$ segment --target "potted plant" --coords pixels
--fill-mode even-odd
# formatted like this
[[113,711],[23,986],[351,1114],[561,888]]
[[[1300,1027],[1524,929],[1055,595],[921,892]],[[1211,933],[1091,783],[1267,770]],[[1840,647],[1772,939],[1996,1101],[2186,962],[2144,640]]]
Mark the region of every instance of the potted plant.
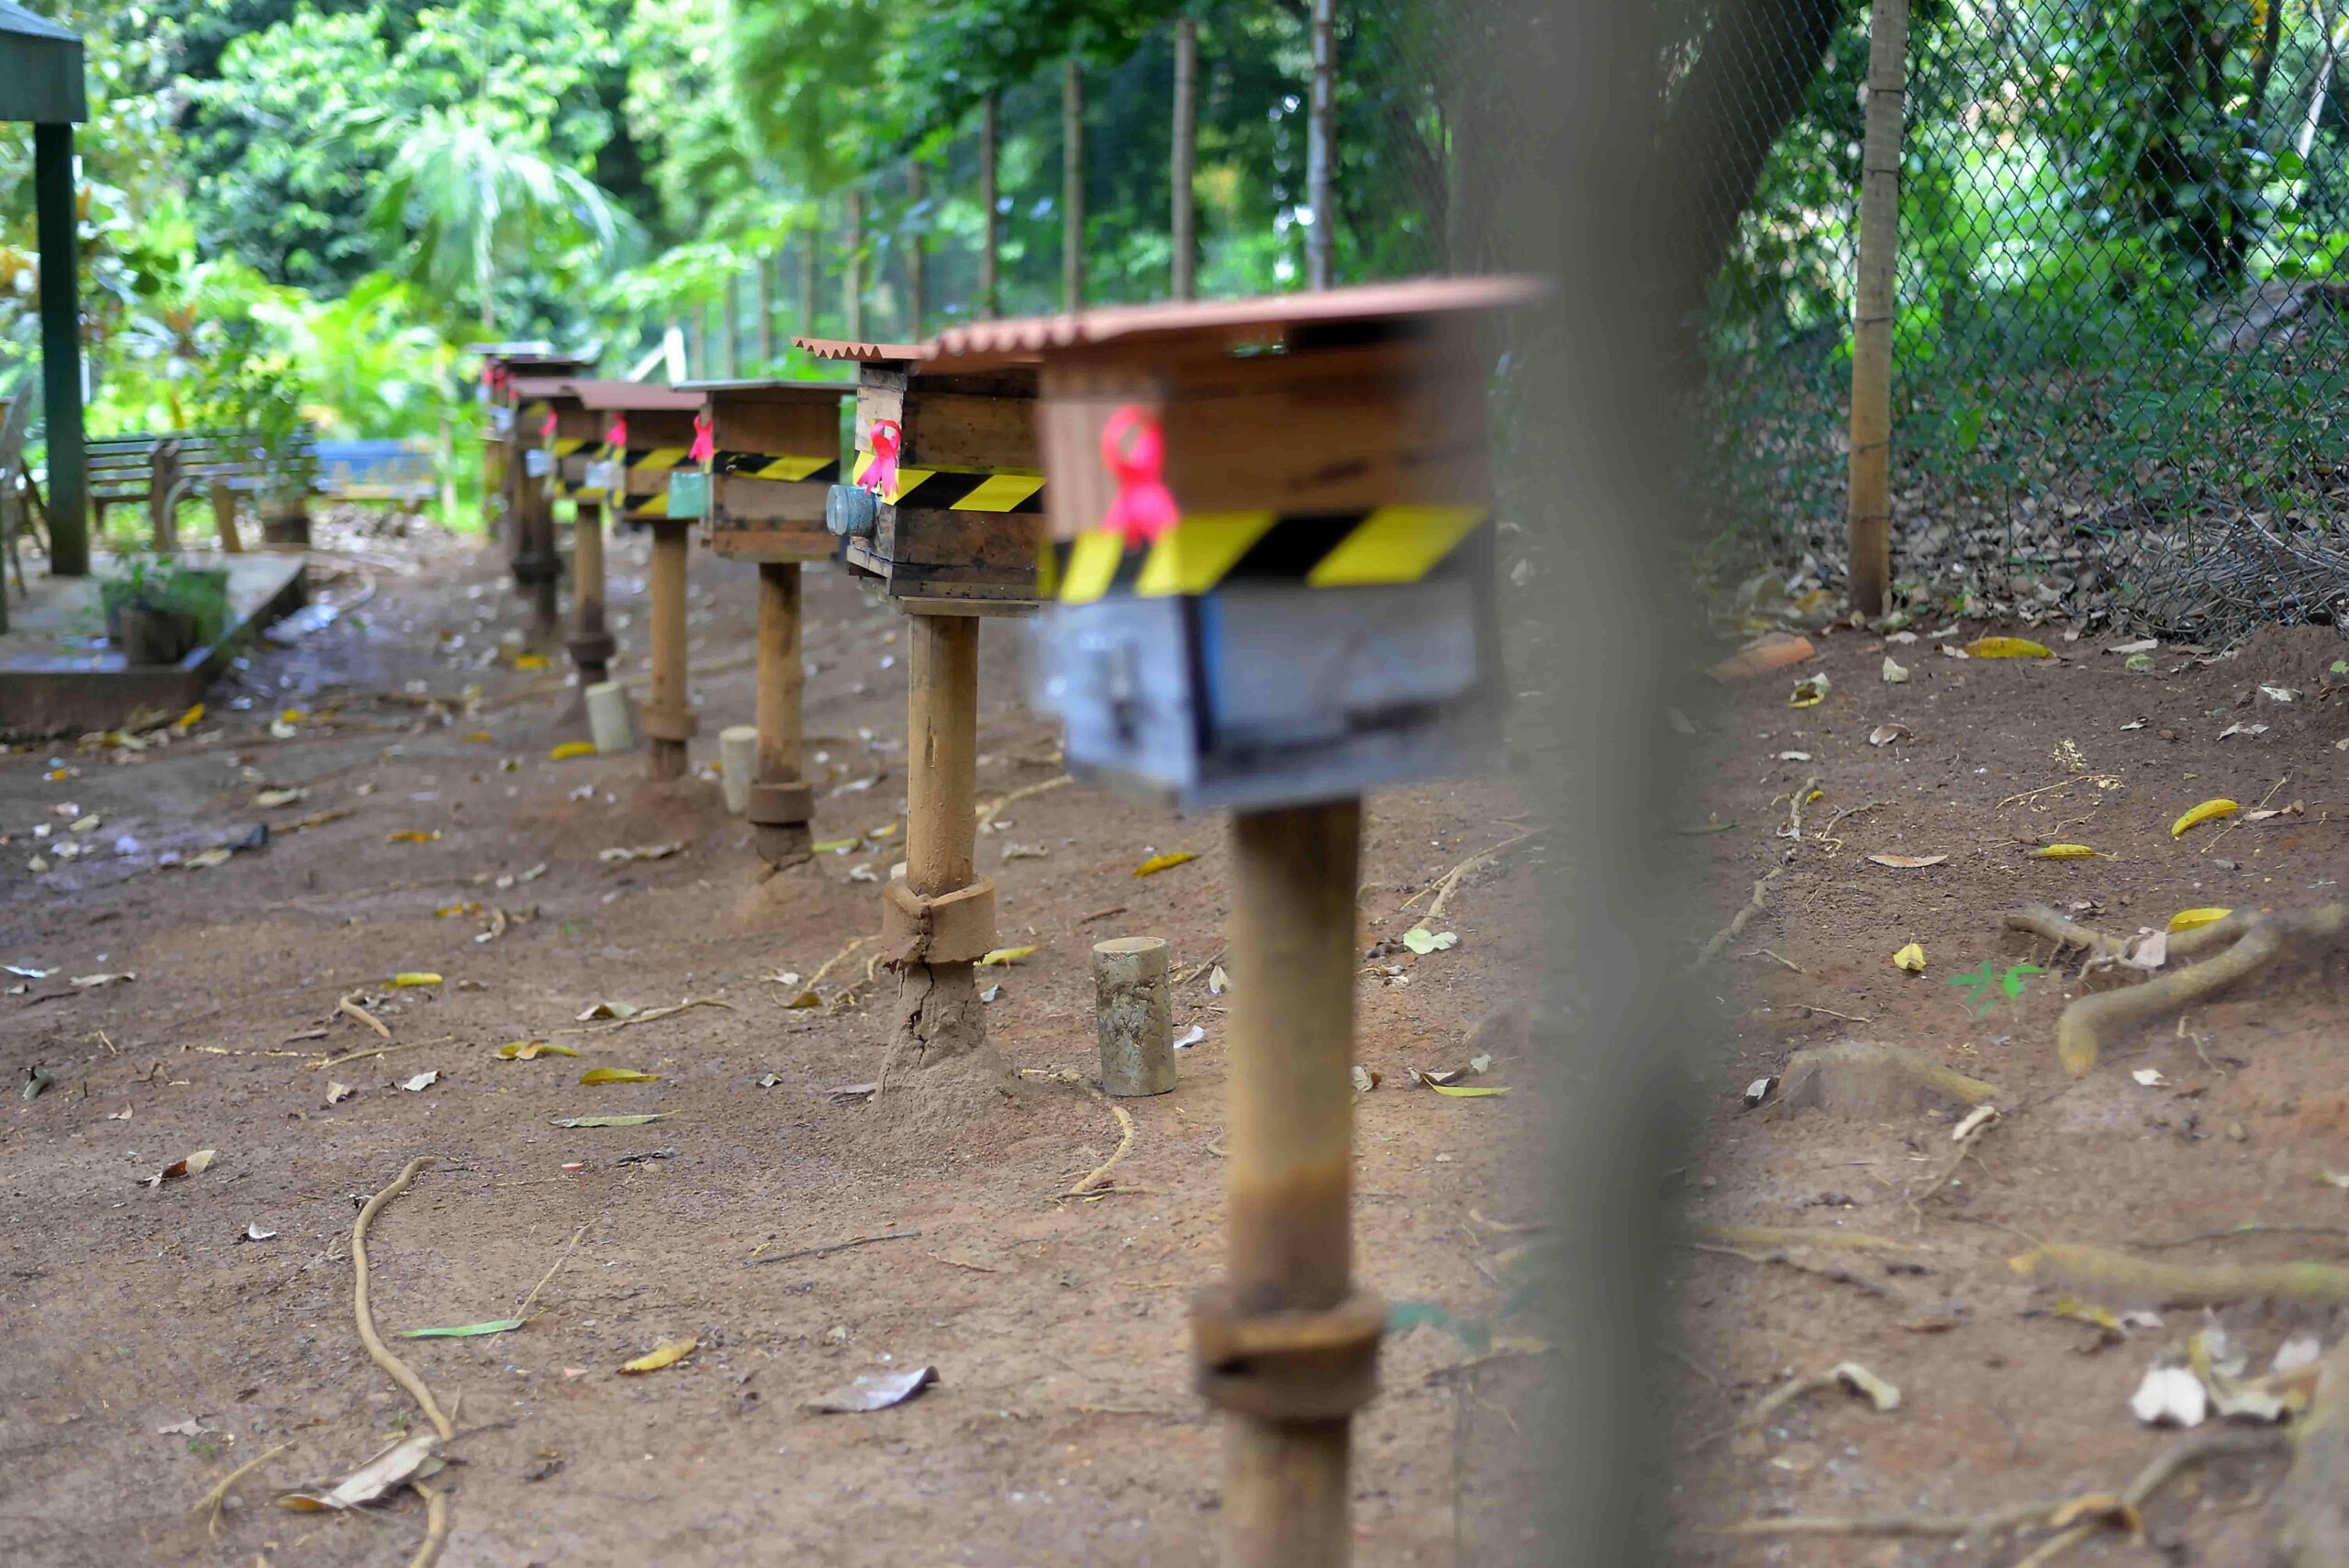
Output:
[[191,569],[167,558],[133,556],[100,584],[109,639],[133,665],[179,663],[192,650],[216,642],[225,629],[228,617],[228,573],[221,569]]

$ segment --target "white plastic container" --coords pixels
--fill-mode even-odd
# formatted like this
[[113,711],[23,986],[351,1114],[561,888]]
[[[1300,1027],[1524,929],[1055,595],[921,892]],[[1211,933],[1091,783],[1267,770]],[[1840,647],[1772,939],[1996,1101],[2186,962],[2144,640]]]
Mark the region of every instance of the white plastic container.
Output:
[[741,817],[746,811],[749,795],[756,776],[757,760],[757,730],[754,725],[738,725],[726,728],[720,731],[720,778],[725,804],[729,814]]
[[588,686],[584,694],[592,739],[598,751],[604,753],[624,752],[631,749],[633,741],[627,695],[619,682],[606,682]]

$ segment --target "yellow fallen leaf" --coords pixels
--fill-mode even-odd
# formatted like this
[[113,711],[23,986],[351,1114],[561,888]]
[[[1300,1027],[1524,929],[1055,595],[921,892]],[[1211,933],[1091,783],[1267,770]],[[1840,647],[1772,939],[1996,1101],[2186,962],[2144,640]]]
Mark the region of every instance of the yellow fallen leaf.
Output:
[[660,1081],[658,1075],[629,1069],[606,1066],[591,1069],[583,1074],[580,1083],[587,1085],[618,1083],[648,1083]]
[[390,984],[395,987],[404,988],[438,985],[443,984],[443,978],[440,973],[431,972],[401,972],[394,976]]
[[442,835],[439,829],[429,830],[397,830],[388,835],[388,841],[395,843],[427,843],[440,840]]
[[1912,941],[1898,951],[1892,960],[1898,968],[1912,973],[1923,973],[1927,965],[1926,955],[1920,944]]
[[1030,956],[1037,950],[1034,945],[1011,948],[1002,948],[990,951],[977,962],[980,966],[1008,966],[1019,960]]
[[574,1048],[541,1041],[513,1041],[500,1047],[495,1053],[500,1059],[517,1061],[529,1061],[542,1055],[556,1055],[575,1058],[580,1054]]
[[2042,644],[2021,638],[1995,636],[1984,638],[1965,645],[1964,651],[1969,657],[1985,659],[2054,658],[2053,651]]
[[2174,915],[2167,923],[2167,930],[2171,932],[2182,931],[2214,923],[2233,913],[2231,907],[2204,906],[2182,910]]
[[484,730],[475,730],[463,736],[463,740],[469,743],[489,743],[495,740],[491,732]]
[[684,1359],[697,1348],[697,1338],[689,1337],[682,1340],[664,1341],[651,1352],[625,1363],[619,1370],[624,1373],[645,1373],[663,1369]]
[[1798,708],[1806,708],[1816,706],[1824,701],[1831,687],[1831,684],[1827,676],[1821,674],[1809,677],[1796,685],[1790,696],[1789,706]]
[[527,653],[518,655],[514,659],[514,667],[518,670],[533,671],[546,669],[550,665],[547,657],[543,655]]
[[185,710],[174,723],[173,728],[184,734],[203,719],[206,706],[201,702],[197,702]]
[[302,720],[307,717],[306,711],[297,707],[288,707],[281,711],[279,722],[291,725]]
[[2029,858],[2046,860],[2073,860],[2093,858],[2096,852],[2090,846],[2068,843],[2058,843],[2029,851]]
[[594,742],[589,740],[573,740],[558,744],[549,751],[549,761],[560,762],[597,754],[597,749]]
[[876,840],[892,836],[897,829],[897,823],[894,821],[871,830],[866,837]]
[[2141,1511],[2115,1494],[2096,1493],[2076,1497],[2056,1510],[2046,1521],[2050,1529],[2066,1529],[2085,1519],[2097,1519],[2135,1535],[2142,1534],[2143,1523]]
[[818,1007],[822,1005],[821,999],[814,990],[807,989],[802,991],[787,1004],[787,1008],[796,1010]]
[[1197,859],[1195,852],[1185,851],[1157,855],[1147,859],[1133,871],[1132,877],[1139,878],[1148,876]]
[[1470,1086],[1437,1082],[1433,1074],[1419,1071],[1416,1075],[1423,1085],[1441,1095],[1452,1097],[1491,1097],[1504,1095],[1510,1091],[1507,1086]]
[[481,906],[477,903],[461,902],[440,906],[435,910],[435,917],[442,918],[457,917],[479,912]]
[[1910,855],[1871,853],[1865,858],[1875,863],[1897,869],[1919,869],[1945,863],[1949,858],[1947,854],[1923,855]]
[[2190,828],[2203,822],[2233,815],[2241,809],[2238,802],[2223,797],[2217,797],[2200,803],[2178,817],[2172,825],[2171,833],[2174,840],[2181,837]]

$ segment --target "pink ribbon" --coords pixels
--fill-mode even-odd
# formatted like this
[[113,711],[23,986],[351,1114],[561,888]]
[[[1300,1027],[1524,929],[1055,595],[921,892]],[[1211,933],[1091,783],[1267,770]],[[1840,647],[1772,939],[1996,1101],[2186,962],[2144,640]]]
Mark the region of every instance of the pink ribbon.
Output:
[[688,462],[695,463],[707,463],[714,458],[714,431],[707,415],[696,414],[694,426],[695,434],[687,454]]
[[1153,542],[1179,522],[1179,510],[1163,479],[1164,457],[1163,437],[1158,418],[1141,406],[1127,406],[1116,409],[1106,425],[1101,440],[1102,458],[1119,485],[1100,528],[1120,535],[1126,549]]
[[871,434],[874,460],[858,482],[859,486],[885,502],[897,486],[898,458],[902,446],[902,429],[898,420],[882,419],[874,422]]
[[557,423],[555,413],[550,410],[540,428],[539,434],[543,439],[552,439],[556,432]]
[[624,451],[627,446],[628,432],[624,416],[617,416],[607,432],[605,439],[607,446]]

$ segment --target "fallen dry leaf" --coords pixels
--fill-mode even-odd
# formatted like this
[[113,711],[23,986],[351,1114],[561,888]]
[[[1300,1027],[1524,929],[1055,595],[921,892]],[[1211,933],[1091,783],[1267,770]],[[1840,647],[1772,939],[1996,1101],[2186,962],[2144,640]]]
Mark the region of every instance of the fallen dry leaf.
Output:
[[2181,910],[2172,916],[2166,924],[2166,929],[2173,933],[2191,929],[2223,919],[2233,912],[2231,906],[2204,906]]
[[1809,638],[1783,633],[1768,633],[1757,638],[1710,668],[1709,674],[1715,681],[1724,683],[1777,669],[1812,658],[1817,651]]
[[2028,851],[2029,858],[2046,860],[2073,860],[2093,858],[2096,852],[2090,846],[2070,843],[2058,843]]
[[2181,837],[2191,828],[2204,822],[2233,815],[2241,809],[2237,801],[2223,797],[2216,797],[2199,804],[2179,817],[2171,826],[2170,832],[2174,840]]
[[1865,858],[1872,862],[1897,869],[1919,869],[1945,863],[1949,858],[1946,853],[1922,856],[1878,853],[1870,853]]
[[163,1168],[154,1175],[141,1180],[141,1184],[152,1188],[159,1187],[163,1182],[201,1174],[217,1160],[217,1151],[206,1149],[195,1151],[190,1155]]
[[903,1403],[939,1381],[935,1367],[922,1366],[905,1373],[862,1374],[846,1385],[810,1400],[806,1407],[812,1413],[871,1413]]
[[395,988],[408,988],[436,986],[443,984],[443,978],[440,973],[431,972],[402,972],[395,974],[390,983]]
[[542,1055],[556,1055],[575,1058],[580,1054],[574,1048],[543,1041],[513,1041],[500,1047],[495,1054],[501,1059],[512,1061],[529,1061]]
[[2041,644],[2021,638],[1995,636],[1979,639],[1965,645],[1964,651],[1971,659],[2054,658],[2052,651]]
[[429,1070],[402,1082],[399,1087],[409,1092],[420,1092],[440,1082],[440,1073],[436,1070]]
[[278,1507],[295,1511],[347,1511],[376,1501],[415,1480],[434,1474],[445,1465],[439,1454],[440,1439],[436,1433],[427,1432],[407,1437],[384,1449],[342,1481],[328,1489],[315,1493],[288,1493],[275,1499]]
[[1008,966],[1016,962],[1032,955],[1038,949],[1033,945],[1001,949],[991,950],[977,961],[979,966]]
[[665,1341],[646,1354],[626,1362],[619,1370],[622,1373],[641,1374],[663,1369],[682,1361],[697,1348],[698,1342],[696,1336]]
[[352,1095],[356,1092],[352,1085],[331,1080],[327,1087],[326,1103],[330,1106],[338,1104]]
[[1137,866],[1131,874],[1136,878],[1147,877],[1195,860],[1197,856],[1194,851],[1181,851],[1152,856]]
[[1900,740],[1913,739],[1913,733],[1907,726],[1897,723],[1885,723],[1877,726],[1871,730],[1867,738],[1868,743],[1874,747],[1881,747]]
[[1893,961],[1897,967],[1912,973],[1922,973],[1927,966],[1926,955],[1920,944],[1912,941],[1899,949],[1894,956]]
[[622,1083],[649,1083],[660,1081],[658,1075],[619,1067],[604,1066],[590,1069],[582,1075],[580,1083],[586,1085]]

